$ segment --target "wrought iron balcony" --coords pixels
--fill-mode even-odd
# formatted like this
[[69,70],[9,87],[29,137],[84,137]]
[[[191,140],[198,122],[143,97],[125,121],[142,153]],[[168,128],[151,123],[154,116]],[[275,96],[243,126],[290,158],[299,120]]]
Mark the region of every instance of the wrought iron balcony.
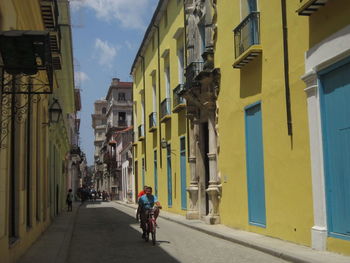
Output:
[[185,71],[185,76],[186,80],[185,89],[189,90],[190,89],[191,89],[193,85],[197,85],[198,84],[198,80],[197,82],[196,78],[203,70],[204,62],[193,62],[189,64]]
[[173,91],[173,112],[178,112],[182,110],[182,109],[186,107],[186,103],[185,99],[181,96],[180,95],[184,90],[184,86],[183,84],[179,84]]
[[164,99],[161,103],[161,120],[162,122],[170,118],[171,118],[171,99],[169,98]]
[[240,68],[249,62],[261,53],[261,47],[255,48],[251,48],[260,45],[260,12],[251,12],[234,30],[235,58],[238,60],[232,65],[236,68]]
[[144,130],[144,125],[142,124],[138,126],[138,139],[139,141],[144,140],[145,135]]
[[149,116],[149,131],[153,131],[156,130],[157,126],[157,117],[156,112],[152,112]]
[[328,1],[329,0],[301,0],[299,9],[297,11],[298,14],[302,16],[309,16],[315,12],[320,8],[325,5]]
[[58,22],[59,11],[58,7],[57,0],[41,0],[40,5],[42,17],[45,28],[50,34],[50,42],[54,69],[58,70],[61,69],[61,59],[60,55],[61,43],[61,33],[60,28]]
[[118,120],[118,127],[127,127],[127,121],[125,120]]

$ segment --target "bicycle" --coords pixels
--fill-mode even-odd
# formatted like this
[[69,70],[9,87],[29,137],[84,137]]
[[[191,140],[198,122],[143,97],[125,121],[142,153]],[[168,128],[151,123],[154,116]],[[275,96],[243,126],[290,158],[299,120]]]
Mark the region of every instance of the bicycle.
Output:
[[151,209],[150,208],[147,214],[146,230],[145,241],[148,242],[149,240],[149,236],[151,233],[152,243],[154,246],[156,243],[156,230],[157,226],[156,221],[154,214],[154,213],[156,209],[160,209],[162,207],[155,207]]

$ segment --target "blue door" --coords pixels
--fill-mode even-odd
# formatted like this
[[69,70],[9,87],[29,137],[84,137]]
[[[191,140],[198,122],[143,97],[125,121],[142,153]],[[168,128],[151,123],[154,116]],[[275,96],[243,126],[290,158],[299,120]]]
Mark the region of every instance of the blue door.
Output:
[[181,137],[180,140],[180,163],[181,181],[181,206],[183,210],[186,210],[187,208],[187,203],[186,184],[186,144],[185,137]]
[[155,149],[154,154],[154,189],[155,187],[154,192],[155,194],[158,198],[158,178],[157,163],[157,152]]
[[266,227],[265,195],[264,174],[263,142],[262,131],[261,103],[248,107],[245,112],[246,124],[246,151],[247,173],[248,199],[249,219],[249,223],[257,226]]
[[167,176],[168,194],[168,207],[172,207],[172,176],[171,159],[171,148],[169,143],[167,146]]
[[324,156],[326,184],[326,193],[329,235],[345,239],[350,239],[350,62],[346,63],[343,62],[323,72],[320,77],[321,83],[321,108],[323,132]]

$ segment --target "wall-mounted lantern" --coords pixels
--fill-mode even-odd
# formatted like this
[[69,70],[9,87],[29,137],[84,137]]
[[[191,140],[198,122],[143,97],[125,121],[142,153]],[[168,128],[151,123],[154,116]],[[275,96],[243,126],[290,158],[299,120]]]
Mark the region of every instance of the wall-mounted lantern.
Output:
[[51,105],[49,109],[49,123],[58,123],[62,114],[62,110],[59,103],[57,99],[54,99],[52,104]]

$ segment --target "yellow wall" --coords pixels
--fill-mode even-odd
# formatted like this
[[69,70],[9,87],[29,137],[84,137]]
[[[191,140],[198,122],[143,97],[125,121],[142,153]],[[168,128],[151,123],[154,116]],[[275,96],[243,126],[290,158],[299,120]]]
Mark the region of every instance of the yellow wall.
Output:
[[[48,226],[51,222],[50,209],[51,204],[49,194],[49,184],[52,180],[49,170],[49,161],[50,157],[49,146],[49,129],[48,125],[43,123],[48,123],[48,108],[49,100],[47,95],[39,95],[32,98],[31,137],[31,152],[27,154],[27,135],[26,126],[29,121],[25,114],[23,121],[16,121],[16,154],[15,161],[16,169],[15,176],[17,179],[16,191],[18,195],[18,237],[13,244],[9,244],[9,200],[10,202],[9,186],[11,155],[11,130],[9,125],[9,134],[4,142],[7,146],[0,149],[0,256],[0,263],[7,262],[15,262],[33,243]],[[0,30],[44,30],[40,9],[39,1],[31,1],[11,0],[0,1]],[[59,155],[56,161],[56,166],[58,171],[62,171],[62,162],[69,148],[69,143],[65,123],[61,122],[57,128],[56,142],[60,147]],[[59,85],[61,92],[73,90],[73,80],[71,85],[56,79],[54,81],[54,91]],[[73,98],[69,98],[67,102],[62,101],[62,105],[64,113],[68,113],[70,109],[74,109],[74,103]],[[30,188],[30,211],[31,225],[27,227],[27,189]],[[27,155],[30,156],[31,177],[30,186],[27,186],[27,167],[26,165]],[[61,196],[65,195],[66,189],[62,189],[66,184],[66,180],[65,175],[60,174],[59,178],[62,191]],[[59,201],[62,209],[65,198],[63,198]],[[73,79],[72,67],[70,69],[70,79]],[[63,36],[62,43],[67,43],[68,40]],[[17,96],[20,101],[24,102],[23,96]],[[69,42],[65,47],[69,50]],[[50,140],[51,144],[56,141]],[[62,67],[69,67],[66,64]]]
[[[290,82],[293,131],[293,136],[288,136],[287,127],[283,63],[282,23],[280,1],[258,1],[258,9],[260,13],[260,31],[262,50],[262,54],[241,69],[233,69],[232,65],[235,61],[234,52],[233,30],[241,21],[240,0],[218,2],[218,36],[215,54],[215,67],[221,68],[221,80],[220,93],[218,101],[219,113],[219,139],[220,145],[219,158],[219,169],[223,186],[220,212],[222,223],[233,227],[279,238],[310,246],[311,238],[310,230],[313,225],[312,191],[311,184],[308,129],[306,99],[303,89],[304,85],[300,78],[303,74],[304,66],[304,55],[308,42],[307,19],[296,14],[297,4],[288,2],[289,48]],[[248,212],[245,135],[245,107],[261,100],[264,159],[264,164],[266,215],[266,229],[248,224]]]
[[[146,123],[145,127],[146,139],[141,142],[134,138],[137,143],[135,157],[135,161],[138,161],[138,190],[142,190],[142,158],[146,158],[146,163],[145,184],[154,187],[154,150],[157,150],[158,170],[158,197],[164,209],[176,213],[185,214],[185,211],[181,209],[181,192],[180,169],[180,136],[187,136],[185,110],[171,114],[171,119],[160,125],[159,118],[159,91],[158,74],[160,74],[160,102],[165,98],[165,82],[164,67],[166,58],[162,56],[165,50],[169,50],[170,80],[171,99],[173,98],[172,91],[179,83],[178,76],[178,65],[177,50],[184,42],[183,35],[178,41],[173,37],[177,30],[184,27],[183,6],[180,1],[170,0],[167,9],[168,22],[166,27],[164,16],[159,24],[160,40],[159,38],[160,46],[159,50],[160,54],[160,72],[158,68],[158,46],[157,31],[155,30],[153,35],[154,39],[154,48],[152,48],[152,41],[149,42],[143,55],[145,58],[145,115]],[[143,75],[141,62],[136,65],[134,76],[134,99],[136,102],[137,112],[135,126],[135,130],[141,123],[141,96],[140,92],[143,88]],[[166,158],[167,150],[160,147],[160,138],[164,138],[171,144],[172,178],[172,185],[173,197],[172,208],[168,207],[167,176],[167,162]],[[156,98],[157,104],[157,130],[153,132],[149,132],[149,115],[153,112],[152,91],[152,74],[155,71],[156,88],[157,92]],[[187,169],[187,183],[190,177],[189,169]]]

